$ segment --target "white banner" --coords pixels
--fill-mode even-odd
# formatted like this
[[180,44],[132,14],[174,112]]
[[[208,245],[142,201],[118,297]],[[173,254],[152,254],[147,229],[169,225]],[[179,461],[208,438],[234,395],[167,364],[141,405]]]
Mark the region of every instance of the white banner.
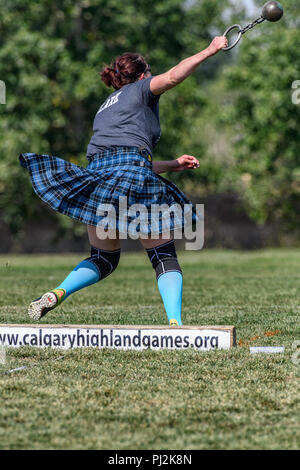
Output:
[[42,348],[51,348],[70,349],[91,347],[101,349],[105,348],[127,350],[136,350],[141,351],[146,349],[157,350],[167,349],[174,350],[182,350],[193,349],[201,351],[207,351],[213,349],[228,349],[235,345],[235,328],[231,326],[227,327],[175,327],[131,326],[107,326],[103,325],[95,326],[71,325],[25,325],[0,325],[0,346],[16,348],[26,346]]

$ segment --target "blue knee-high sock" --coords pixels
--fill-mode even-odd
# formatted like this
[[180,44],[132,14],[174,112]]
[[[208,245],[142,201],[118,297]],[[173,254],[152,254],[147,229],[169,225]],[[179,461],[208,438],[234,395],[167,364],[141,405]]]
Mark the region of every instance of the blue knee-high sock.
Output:
[[91,246],[91,257],[84,260],[76,266],[63,282],[56,289],[64,289],[66,292],[65,299],[70,295],[79,290],[96,283],[110,275],[115,270],[118,265],[120,257],[120,249],[110,251],[98,249]]
[[183,282],[182,273],[173,271],[175,272],[168,272],[161,275],[158,279],[158,287],[163,301],[167,316],[169,321],[173,319],[177,320],[179,326],[183,325],[182,324],[181,316],[182,298],[182,288]]
[[93,284],[99,281],[100,279],[99,271],[95,265],[91,261],[87,260],[83,260],[83,261],[79,263],[61,284],[56,289],[65,289],[66,293],[64,300],[70,295],[77,291]]

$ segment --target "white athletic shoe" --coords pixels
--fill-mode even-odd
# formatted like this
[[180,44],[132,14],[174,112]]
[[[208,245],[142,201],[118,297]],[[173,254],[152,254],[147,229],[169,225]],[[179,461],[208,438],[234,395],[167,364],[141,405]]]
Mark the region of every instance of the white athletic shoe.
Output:
[[28,313],[29,317],[35,321],[37,321],[44,316],[51,310],[60,305],[66,295],[66,291],[63,289],[55,289],[46,293],[42,296],[32,302],[31,303],[28,309]]

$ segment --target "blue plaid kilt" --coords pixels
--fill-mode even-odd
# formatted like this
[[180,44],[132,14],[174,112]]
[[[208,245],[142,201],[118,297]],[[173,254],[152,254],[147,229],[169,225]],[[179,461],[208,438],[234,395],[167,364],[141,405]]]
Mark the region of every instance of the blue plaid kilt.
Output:
[[[178,189],[176,185],[152,171],[152,157],[137,147],[115,147],[88,157],[89,163],[86,168],[77,165],[54,156],[31,153],[24,153],[20,155],[20,163],[23,167],[28,169],[35,193],[54,210],[88,225],[99,226],[129,234],[138,232],[142,235],[147,236],[158,234],[183,228],[185,223],[193,224],[197,219],[196,209],[183,193]],[[178,208],[174,211],[170,210],[171,206]]]

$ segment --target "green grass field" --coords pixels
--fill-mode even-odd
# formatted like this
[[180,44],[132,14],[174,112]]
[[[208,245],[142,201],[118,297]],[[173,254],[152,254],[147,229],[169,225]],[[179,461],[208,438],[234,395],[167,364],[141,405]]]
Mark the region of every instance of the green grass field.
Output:
[[[300,250],[281,249],[246,253],[223,251],[181,252],[179,258],[184,274],[183,320],[186,325],[236,325],[238,347],[228,351],[122,351],[91,349],[58,350],[25,348],[7,350],[5,364],[0,364],[1,409],[0,414],[0,449],[134,449],[138,450],[248,449],[300,449],[300,365],[292,363],[293,343],[300,340]],[[124,253],[118,269],[111,277],[72,296],[60,307],[46,316],[41,323],[90,324],[167,324],[152,268],[145,253],[135,254]],[[85,255],[25,256],[1,256],[0,312],[2,323],[30,323],[27,314],[27,304],[48,289],[54,288]],[[273,355],[250,355],[249,346],[285,346],[285,353]],[[8,375],[2,374],[9,369],[37,363],[34,367]],[[62,354],[64,359],[54,362]]]

